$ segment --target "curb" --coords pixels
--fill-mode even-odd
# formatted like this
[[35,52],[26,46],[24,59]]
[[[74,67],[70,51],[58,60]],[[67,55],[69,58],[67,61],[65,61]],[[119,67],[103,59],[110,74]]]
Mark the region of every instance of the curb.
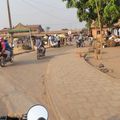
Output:
[[34,52],[36,50],[29,50],[31,51],[26,51],[18,53],[15,53],[14,56],[20,55],[26,53]]

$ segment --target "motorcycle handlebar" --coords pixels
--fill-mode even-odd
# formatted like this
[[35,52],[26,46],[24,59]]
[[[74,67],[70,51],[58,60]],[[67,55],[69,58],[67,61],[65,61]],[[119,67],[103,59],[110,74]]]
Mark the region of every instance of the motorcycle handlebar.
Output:
[[27,120],[27,115],[25,113],[24,115],[16,117],[6,116],[2,116],[1,115],[0,120]]
[[15,117],[3,116],[1,118],[0,116],[0,120],[24,120],[21,118]]

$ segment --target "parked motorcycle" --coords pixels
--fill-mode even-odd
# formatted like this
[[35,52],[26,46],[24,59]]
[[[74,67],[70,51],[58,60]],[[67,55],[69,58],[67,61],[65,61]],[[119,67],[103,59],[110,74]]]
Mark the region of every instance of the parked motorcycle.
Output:
[[45,56],[46,50],[47,49],[43,47],[39,47],[41,48],[37,49],[37,59],[38,61],[41,57]]
[[2,54],[1,52],[0,57],[0,65],[1,67],[5,67],[8,62],[14,63],[13,62],[14,57],[13,52],[13,47],[11,53],[9,60],[8,58],[7,60],[7,54]]
[[0,117],[0,120],[48,120],[48,112],[46,108],[38,104],[39,105],[35,105],[30,108],[27,113],[22,116],[18,117],[3,116]]

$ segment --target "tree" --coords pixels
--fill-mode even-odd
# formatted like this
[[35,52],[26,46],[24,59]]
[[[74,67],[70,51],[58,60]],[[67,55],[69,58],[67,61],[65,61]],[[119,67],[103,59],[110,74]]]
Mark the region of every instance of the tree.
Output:
[[88,25],[92,23],[94,20],[97,24],[98,22],[98,27],[100,28],[101,38],[102,40],[102,29],[104,25],[109,25],[109,26],[113,24],[118,21],[118,20],[120,17],[120,0],[64,0],[62,1],[66,1],[67,7],[69,8],[74,7],[72,8],[77,8],[77,15],[79,19],[79,21],[86,21]]
[[104,19],[104,22],[110,27],[115,23],[117,22],[120,17],[120,1],[116,0],[111,0],[106,6],[104,10],[104,17],[103,15]]
[[88,2],[90,1],[88,0],[64,0],[62,1],[67,1],[66,5],[68,9],[69,8],[72,8],[70,7],[75,8],[77,8],[77,15],[80,22],[85,21],[89,24],[88,25],[93,22],[91,21],[93,20],[97,17],[96,14],[95,15],[93,11],[92,13],[93,10],[91,6],[89,6]]

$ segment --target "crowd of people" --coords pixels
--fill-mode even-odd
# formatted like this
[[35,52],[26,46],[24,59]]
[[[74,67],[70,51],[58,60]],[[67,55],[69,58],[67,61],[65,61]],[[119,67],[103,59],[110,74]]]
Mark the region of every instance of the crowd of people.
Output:
[[91,46],[93,41],[93,37],[91,35],[85,34],[81,32],[80,33],[80,34],[75,37],[76,42],[76,46],[77,48],[80,47]]
[[[64,37],[64,42],[66,42],[66,45],[73,45],[71,44],[76,43],[76,47],[82,47],[86,46],[85,44],[86,42],[90,44],[88,45],[91,45],[93,40],[92,36],[90,36],[81,32],[80,33],[76,35],[72,34],[74,35],[68,35]],[[7,38],[0,37],[0,50],[1,54],[6,54],[8,59],[10,58],[11,53],[12,49],[9,44]],[[56,35],[49,35],[47,38],[47,44],[49,43],[51,47],[61,47],[61,40],[60,36],[55,34]],[[42,48],[44,52],[45,50],[45,43],[43,37],[35,37],[33,41],[35,46],[36,46],[36,47],[38,51],[41,47]],[[22,41],[21,43],[23,44],[24,42]]]
[[48,40],[51,46],[54,47],[60,47],[60,40],[59,36],[55,34],[56,35],[50,35],[48,38]]
[[120,36],[118,36],[108,30],[107,30],[104,35],[104,38],[106,42],[108,42],[112,41],[113,42],[115,46],[120,45]]

